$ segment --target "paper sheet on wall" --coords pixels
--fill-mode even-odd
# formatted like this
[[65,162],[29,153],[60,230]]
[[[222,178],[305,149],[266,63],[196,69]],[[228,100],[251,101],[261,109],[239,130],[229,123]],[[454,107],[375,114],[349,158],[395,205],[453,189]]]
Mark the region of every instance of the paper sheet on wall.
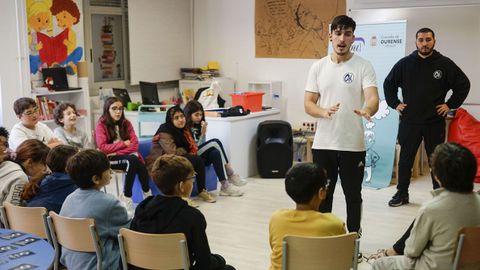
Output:
[[255,5],[255,33],[256,57],[273,58],[320,58],[326,55],[328,43],[329,24],[335,16],[346,13],[346,0],[256,0]]

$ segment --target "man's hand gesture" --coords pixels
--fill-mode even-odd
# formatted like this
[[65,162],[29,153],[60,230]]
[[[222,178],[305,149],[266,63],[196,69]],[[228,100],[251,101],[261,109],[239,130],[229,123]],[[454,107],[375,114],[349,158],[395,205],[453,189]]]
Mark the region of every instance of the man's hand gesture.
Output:
[[322,114],[322,116],[323,118],[332,119],[332,117],[339,109],[340,103],[338,103],[324,110],[324,112]]

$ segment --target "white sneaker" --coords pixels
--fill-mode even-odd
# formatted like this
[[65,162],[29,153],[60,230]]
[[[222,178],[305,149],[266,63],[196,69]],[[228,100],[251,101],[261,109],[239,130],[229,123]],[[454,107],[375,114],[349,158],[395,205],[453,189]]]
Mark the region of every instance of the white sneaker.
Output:
[[151,188],[149,191],[145,192],[143,192],[143,197],[144,199],[150,196],[154,196],[152,194]]
[[236,186],[244,186],[247,182],[247,181],[243,179],[237,174],[233,174],[229,176],[228,177],[227,179],[229,183],[231,183]]
[[228,185],[226,186],[222,186],[220,190],[220,196],[232,196],[236,197],[243,196],[244,192],[238,188],[232,185]]
[[134,207],[132,198],[128,197],[126,197],[123,193],[121,194],[120,195],[119,200],[121,201],[129,214],[130,217],[130,214],[134,213],[135,209]]

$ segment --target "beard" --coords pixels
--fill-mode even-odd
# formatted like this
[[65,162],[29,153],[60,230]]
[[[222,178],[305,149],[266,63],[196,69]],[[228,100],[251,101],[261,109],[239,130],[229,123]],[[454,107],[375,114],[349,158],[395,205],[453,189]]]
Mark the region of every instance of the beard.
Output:
[[416,46],[418,53],[424,56],[428,56],[429,55],[433,52],[434,46],[430,47],[432,48],[423,47],[419,48],[420,47]]

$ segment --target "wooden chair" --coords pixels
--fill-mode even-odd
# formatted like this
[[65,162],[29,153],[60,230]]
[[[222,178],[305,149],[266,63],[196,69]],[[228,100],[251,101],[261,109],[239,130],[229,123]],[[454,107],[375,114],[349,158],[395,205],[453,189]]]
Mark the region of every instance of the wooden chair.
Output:
[[47,209],[43,207],[27,207],[17,206],[12,204],[8,202],[4,202],[3,205],[0,209],[3,224],[5,225],[5,228],[24,232],[38,236],[44,239],[47,239],[49,243],[52,243],[50,234],[48,229],[47,220]]
[[95,220],[90,218],[69,218],[61,216],[51,211],[47,219],[48,224],[55,250],[55,256],[54,269],[58,270],[59,264],[60,249],[61,249],[60,245],[73,251],[86,252],[95,252],[97,257],[97,270],[102,269],[102,257],[101,248],[97,231],[95,225]]
[[282,256],[282,269],[309,270],[334,269],[336,270],[357,269],[359,248],[359,240],[356,233],[349,233],[343,235],[323,237],[285,236],[283,241]]
[[150,269],[183,269],[188,270],[190,266],[188,249],[186,239],[183,233],[161,234],[152,234],[137,232],[125,228],[121,228],[118,237],[120,247],[120,251],[123,268],[124,270],[128,269],[127,264],[130,264],[138,267]]
[[462,228],[459,232],[457,245],[453,263],[453,270],[462,269],[480,269],[480,254],[479,256],[480,248],[480,226],[476,226],[474,227],[466,227]]

